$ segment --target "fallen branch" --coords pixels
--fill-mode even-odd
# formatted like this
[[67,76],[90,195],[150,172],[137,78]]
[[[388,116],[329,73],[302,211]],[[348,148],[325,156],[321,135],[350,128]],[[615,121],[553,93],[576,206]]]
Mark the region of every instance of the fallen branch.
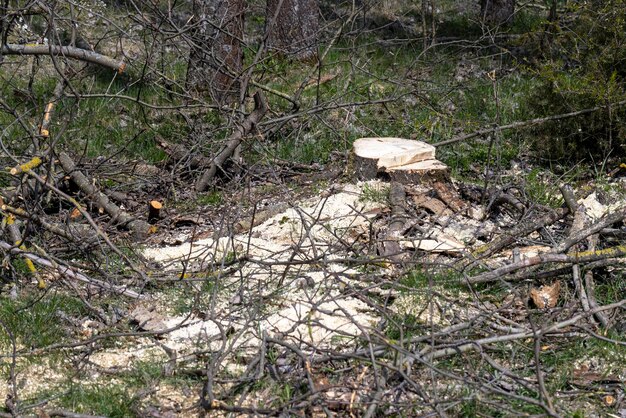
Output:
[[53,92],[53,96],[48,102],[45,108],[44,113],[41,124],[39,128],[39,132],[42,137],[48,138],[50,134],[50,127],[52,119],[52,115],[54,110],[55,105],[60,99],[66,86],[65,79],[60,79],[57,83]]
[[52,45],[12,44],[5,44],[0,49],[2,55],[39,55],[58,56],[70,58],[95,64],[115,70],[120,74],[124,72],[126,65],[123,61],[119,61],[93,51],[69,46]]
[[42,164],[42,160],[40,157],[36,156],[29,161],[23,164],[15,166],[9,170],[10,174],[15,176],[29,171],[41,165]]
[[562,218],[568,213],[568,209],[560,209],[556,210],[551,210],[546,214],[542,216],[534,218],[527,218],[521,221],[509,231],[495,239],[490,243],[480,247],[473,251],[473,256],[477,258],[489,257],[515,242],[519,237],[524,237],[537,230],[553,224],[557,221]]
[[590,226],[574,233],[569,237],[554,248],[554,252],[562,252],[566,251],[579,242],[590,236],[599,232],[603,229],[626,218],[626,205],[620,209],[603,217]]
[[91,243],[95,240],[82,237],[78,238],[74,236],[66,229],[54,224],[47,222],[37,215],[29,213],[25,209],[13,207],[5,204],[0,206],[2,211],[19,217],[31,221],[50,232],[70,241],[76,242],[80,240],[80,244]]
[[59,161],[61,165],[74,182],[86,196],[90,199],[100,208],[101,208],[119,224],[140,235],[148,233],[150,226],[147,222],[136,219],[109,200],[107,196],[98,190],[88,178],[81,172],[77,170],[74,161],[65,153],[59,153]]
[[[15,246],[24,251],[29,251],[23,241],[22,235],[18,224],[16,221],[14,215],[8,214],[5,218],[6,222],[6,226],[9,237]],[[28,270],[38,281],[38,287],[43,290],[46,286],[45,282],[41,277],[32,260],[27,257],[23,257]]]
[[566,254],[545,253],[503,266],[494,270],[480,274],[476,276],[466,278],[467,284],[473,284],[489,282],[498,280],[503,276],[525,268],[537,265],[551,263],[557,263],[572,264],[590,262],[609,258],[622,257],[626,256],[626,244],[600,250],[579,252],[574,252]]
[[42,266],[53,268],[58,271],[61,275],[98,287],[111,292],[138,299],[143,298],[143,296],[136,292],[129,290],[122,286],[113,285],[96,279],[92,279],[81,273],[73,270],[66,266],[60,265],[57,263],[21,249],[4,241],[0,241],[0,248],[8,251],[13,254],[19,255],[29,259],[33,262]]
[[620,107],[626,104],[626,100],[615,103],[591,108],[568,113],[539,118],[516,122],[506,125],[496,126],[488,128],[484,128],[468,134],[457,136],[447,140],[441,141],[432,145],[436,147],[452,144],[499,131],[528,127],[545,123],[552,121],[570,118],[596,112],[603,109]]
[[201,192],[206,190],[210,182],[216,175],[218,168],[221,168],[226,161],[231,156],[242,141],[245,136],[250,133],[261,120],[269,109],[266,99],[261,91],[257,91],[254,95],[255,108],[244,120],[242,123],[229,138],[227,143],[217,155],[213,159],[209,168],[205,170],[196,184],[196,191]]
[[169,157],[169,161],[168,164],[175,164],[181,162],[191,169],[195,169],[200,168],[204,169],[211,166],[212,159],[193,151],[190,147],[185,146],[181,144],[171,143],[160,137],[155,138],[156,145],[162,149]]
[[424,348],[420,354],[423,361],[431,361],[440,358],[458,354],[476,349],[481,349],[486,345],[494,343],[511,341],[532,338],[538,338],[558,331],[575,324],[579,321],[594,314],[614,309],[622,309],[626,304],[626,299],[608,305],[600,306],[572,317],[568,320],[562,321],[538,330],[532,330],[509,334],[488,337],[450,347],[434,350],[430,347]]

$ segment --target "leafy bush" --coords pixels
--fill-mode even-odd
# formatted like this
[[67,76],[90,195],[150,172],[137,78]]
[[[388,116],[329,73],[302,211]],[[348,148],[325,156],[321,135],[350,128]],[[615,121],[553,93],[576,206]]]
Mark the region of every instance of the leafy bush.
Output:
[[567,113],[583,109],[604,107],[599,111],[572,118],[556,121],[537,129],[536,149],[544,156],[550,159],[586,158],[590,157],[594,159],[623,154],[626,149],[626,108],[616,105],[626,99],[626,0],[609,1],[571,2],[558,21],[546,23],[545,32],[541,35],[544,58],[532,70],[541,82],[540,87],[530,99],[530,105],[535,108],[539,117]]

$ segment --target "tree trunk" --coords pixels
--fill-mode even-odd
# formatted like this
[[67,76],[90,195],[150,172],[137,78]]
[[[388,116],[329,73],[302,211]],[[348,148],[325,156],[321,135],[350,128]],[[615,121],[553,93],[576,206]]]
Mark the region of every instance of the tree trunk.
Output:
[[317,37],[319,29],[319,21],[318,17],[319,9],[318,0],[267,0],[266,27],[268,36],[267,41],[268,48],[284,55],[294,55],[298,60],[303,61],[315,60],[318,54],[317,47]]
[[481,15],[484,21],[490,24],[496,24],[498,25],[511,23],[515,8],[515,0],[481,0]]
[[243,37],[245,1],[241,0],[193,0],[194,13],[192,20],[192,42],[187,75],[187,88],[193,93],[207,93],[219,104],[231,103],[239,99],[240,85],[239,76],[242,70],[243,54],[241,43]]

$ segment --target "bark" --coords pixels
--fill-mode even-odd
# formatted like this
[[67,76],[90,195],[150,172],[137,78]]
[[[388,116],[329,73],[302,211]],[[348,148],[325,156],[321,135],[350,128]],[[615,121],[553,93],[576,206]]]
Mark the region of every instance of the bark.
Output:
[[243,53],[241,42],[243,35],[245,2],[241,0],[193,0],[194,14],[192,20],[192,42],[187,75],[187,88],[194,93],[208,93],[216,103],[221,104],[232,103],[239,99],[240,83],[239,76],[242,70],[243,60]]
[[490,24],[496,24],[498,25],[511,23],[515,9],[515,0],[481,0],[481,16],[484,21]]
[[317,37],[319,30],[319,7],[318,0],[268,0],[266,18],[267,44],[269,49],[284,55],[294,55],[299,61],[311,61],[316,59],[318,55],[317,44]]
[[392,261],[398,263],[403,260],[404,256],[398,240],[406,229],[405,225],[409,219],[405,206],[406,202],[406,193],[403,185],[397,182],[392,182],[390,186],[389,196],[389,200],[391,208],[391,218],[388,228],[381,244],[380,255],[387,258]]

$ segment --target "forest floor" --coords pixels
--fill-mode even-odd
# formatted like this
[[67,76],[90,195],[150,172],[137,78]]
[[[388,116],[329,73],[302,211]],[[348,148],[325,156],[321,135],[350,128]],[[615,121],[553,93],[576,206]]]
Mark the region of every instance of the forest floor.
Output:
[[[523,40],[546,23],[542,6],[525,5],[501,38],[483,31],[466,14],[475,12],[476,2],[442,2],[436,23],[439,42],[426,47],[416,4],[398,13],[398,2],[359,21],[361,29],[332,40],[343,14],[325,28],[323,65],[316,66],[274,57],[254,66],[255,82],[266,88],[270,111],[242,144],[242,158],[230,161],[206,192],[194,192],[193,185],[208,158],[232,132],[232,120],[207,103],[187,108],[176,88],[187,68],[176,44],[155,53],[159,68],[145,76],[143,67],[131,65],[126,76],[81,69],[72,87],[86,97],[60,100],[50,130],[62,133],[37,173],[48,176],[62,193],[44,191],[24,173],[2,177],[3,230],[17,217],[33,255],[51,262],[32,271],[20,252],[6,248],[0,307],[2,370],[8,378],[0,387],[5,416],[193,417],[198,416],[521,416],[626,417],[625,272],[626,165],[610,152],[600,163],[574,155],[554,160],[551,152],[569,152],[567,141],[590,120],[560,122],[502,130],[496,128],[540,117],[548,77],[525,59]],[[351,144],[359,137],[404,137],[436,144],[482,130],[486,132],[437,148],[437,157],[449,166],[449,179],[404,185],[382,179],[357,181]],[[17,113],[34,127],[55,86],[55,65],[21,57],[4,57],[0,90],[12,111],[0,112],[3,142],[21,162],[24,136],[14,118]],[[94,201],[99,194],[80,191],[72,175],[78,172],[133,219],[147,221],[147,203],[156,199],[164,205],[145,236],[136,236]],[[146,38],[127,30],[124,39],[125,52],[137,62],[146,59]],[[136,22],[105,8],[91,16],[96,33],[98,16],[109,13],[120,26]],[[277,92],[295,92],[302,86],[299,109]],[[61,149],[73,157],[77,165],[71,171],[60,165]],[[114,55],[117,44],[107,37],[99,48]],[[251,111],[252,98],[246,98],[245,111]],[[70,272],[85,273],[82,282]],[[2,164],[16,165],[8,156]]]

